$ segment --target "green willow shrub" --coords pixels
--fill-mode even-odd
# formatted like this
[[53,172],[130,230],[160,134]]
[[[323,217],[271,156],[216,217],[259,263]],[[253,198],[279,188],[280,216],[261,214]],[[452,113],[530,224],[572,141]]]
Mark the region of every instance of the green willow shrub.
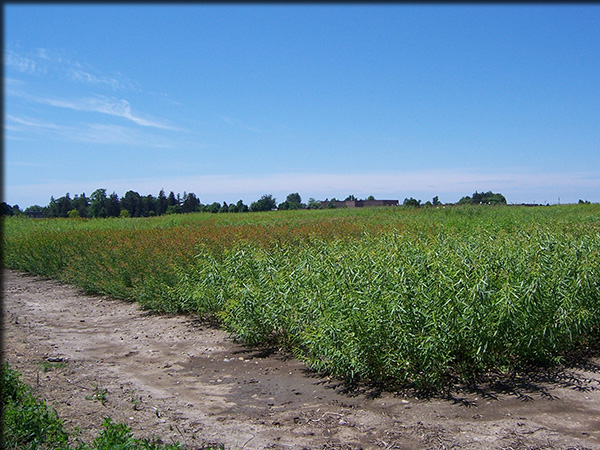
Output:
[[379,208],[294,211],[240,215],[195,214],[141,219],[81,220],[82,221],[6,219],[5,258],[7,266],[62,279],[91,291],[139,301],[145,308],[168,312],[189,312],[214,316],[238,339],[253,345],[275,343],[293,352],[311,368],[350,379],[412,384],[426,388],[437,388],[450,377],[470,379],[487,370],[511,370],[531,364],[555,364],[579,345],[600,336],[600,205],[566,205],[539,208],[470,206],[439,208]]

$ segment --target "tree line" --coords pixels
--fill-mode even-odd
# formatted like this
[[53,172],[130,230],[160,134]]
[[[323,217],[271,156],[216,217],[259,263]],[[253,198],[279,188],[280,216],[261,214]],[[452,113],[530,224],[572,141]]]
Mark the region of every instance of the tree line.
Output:
[[[311,198],[304,204],[299,193],[291,193],[279,205],[271,194],[266,194],[248,206],[241,200],[231,204],[215,202],[208,204],[202,204],[194,192],[179,194],[172,191],[167,195],[162,188],[157,197],[150,194],[144,196],[132,190],[128,191],[121,198],[114,192],[108,195],[106,189],[97,189],[88,198],[84,192],[71,198],[69,193],[57,199],[51,197],[49,204],[45,206],[33,205],[21,211],[18,205],[9,205],[4,202],[0,203],[0,213],[4,216],[20,215],[25,214],[32,216],[55,218],[55,217],[88,218],[123,217],[146,217],[197,212],[220,213],[239,213],[278,210],[311,209],[322,209],[324,203],[332,204],[338,200],[333,198],[324,202]],[[472,195],[461,198],[457,204],[507,204],[504,195],[490,192],[476,192]],[[443,205],[435,195],[432,200],[424,203],[411,197],[404,199],[403,205],[408,207],[437,206]],[[349,195],[344,201],[360,200],[353,195]],[[372,195],[364,200],[376,200]]]
[[132,190],[128,191],[121,198],[114,192],[108,195],[106,189],[97,189],[89,197],[84,193],[71,197],[69,193],[57,199],[52,196],[47,206],[33,205],[22,211],[18,205],[11,206],[4,202],[0,204],[2,216],[25,215],[53,218],[61,217],[82,218],[127,217],[146,217],[197,212],[220,213],[239,213],[263,211],[269,211],[275,209],[298,209],[308,206],[302,203],[300,195],[296,193],[288,195],[286,201],[277,205],[276,200],[272,195],[266,194],[248,206],[241,199],[237,202],[231,204],[215,202],[208,204],[202,204],[194,192],[179,194],[172,191],[167,195],[162,188],[157,197],[150,194],[144,196]]

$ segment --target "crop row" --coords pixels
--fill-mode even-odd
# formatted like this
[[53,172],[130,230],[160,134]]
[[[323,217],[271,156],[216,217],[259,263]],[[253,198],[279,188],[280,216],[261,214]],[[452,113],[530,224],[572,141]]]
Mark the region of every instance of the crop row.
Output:
[[380,211],[262,214],[250,219],[204,220],[201,214],[169,223],[162,219],[123,219],[82,221],[76,224],[61,219],[32,222],[7,221],[5,244],[5,265],[72,282],[87,290],[139,301],[144,307],[169,312],[189,312],[214,315],[237,338],[251,345],[277,344],[293,352],[311,368],[346,378],[437,387],[451,376],[467,379],[489,370],[509,370],[523,365],[557,363],[570,351],[598,340],[600,331],[600,209],[594,205],[584,207],[522,208],[457,208],[449,211],[400,209]]

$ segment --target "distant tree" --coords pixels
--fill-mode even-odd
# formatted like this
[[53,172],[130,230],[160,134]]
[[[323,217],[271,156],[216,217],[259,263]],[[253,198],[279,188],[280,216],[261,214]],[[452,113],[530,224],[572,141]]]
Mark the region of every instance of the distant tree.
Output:
[[586,200],[584,201],[583,199],[579,199],[579,202],[577,203],[582,204],[591,204],[591,202]]
[[49,217],[62,217],[66,218],[69,211],[73,209],[70,197],[68,192],[65,196],[55,199],[52,195],[48,206],[47,215]]
[[220,207],[218,212],[221,213],[228,213],[229,211],[229,205],[225,202],[224,201],[221,207]]
[[[42,213],[45,217],[46,215],[46,208],[39,205],[34,205],[27,207],[24,212],[25,214],[36,213]],[[12,213],[12,206],[11,208],[11,215]]]
[[308,201],[308,208],[311,209],[317,209],[321,208],[321,202],[311,197]]
[[64,218],[68,217],[68,213],[72,208],[70,195],[68,192],[66,195],[62,197],[57,200],[58,212],[58,217],[62,217]]
[[59,210],[58,203],[55,198],[51,195],[49,203],[47,206],[47,217],[51,218],[58,217],[59,217]]
[[165,214],[167,209],[168,205],[167,197],[166,197],[164,189],[161,189],[158,195],[156,207],[156,213],[157,215],[161,215]]
[[13,210],[12,206],[4,202],[1,202],[0,205],[0,214],[3,216],[13,216],[14,213]]
[[67,213],[67,217],[72,218],[79,218],[79,214],[77,210],[78,209],[72,209]]
[[196,195],[192,192],[190,193],[184,194],[184,198],[183,202],[181,206],[181,213],[188,213],[195,212],[199,211],[200,206],[200,202]]
[[486,194],[487,195],[486,199],[489,204],[502,204],[506,205],[507,201],[505,197],[501,194],[499,193],[495,193],[494,195],[491,191]]
[[237,212],[241,213],[244,212],[248,212],[249,210],[248,206],[244,204],[242,200],[240,199],[236,204],[236,206]]
[[287,197],[285,202],[281,203],[278,207],[278,209],[285,210],[300,209],[302,206],[301,200],[301,196],[297,193],[292,193],[287,196]]
[[[167,206],[172,206],[179,205],[179,204],[178,200],[173,192],[174,191],[171,191],[167,199]],[[179,197],[179,194],[176,196]]]
[[81,197],[76,194],[71,202],[72,207],[77,210],[79,217],[85,218],[89,216],[89,210],[88,212],[89,205],[89,201],[85,194],[86,193],[82,193]]
[[436,197],[433,197],[432,205],[434,206],[438,206],[442,204],[441,203],[439,200],[438,196],[434,196]]
[[419,207],[421,204],[421,200],[417,200],[411,197],[412,198],[405,198],[403,204],[404,206],[415,207]]
[[24,214],[21,210],[18,204],[16,204],[12,206],[12,211],[14,216],[21,216]]
[[106,189],[101,188],[96,190],[91,194],[90,199],[90,215],[95,218],[102,217],[106,217],[106,199],[107,201],[106,193]]
[[233,203],[231,203],[230,205],[229,203],[228,212],[230,213],[234,213],[238,212],[237,205]]
[[270,194],[264,194],[258,201],[251,203],[250,207],[250,211],[254,212],[261,211],[270,211],[277,208],[276,199]]
[[480,204],[484,203],[484,193],[482,192],[480,193],[476,191],[472,196],[471,199],[472,204]]
[[302,204],[301,203],[303,202],[299,193],[291,193],[286,197],[286,201],[290,203]]
[[203,211],[211,213],[218,213],[219,210],[221,206],[222,205],[218,202],[214,202],[209,205],[205,205],[203,209]]
[[131,217],[141,217],[143,214],[142,202],[140,194],[134,191],[130,190],[125,193],[125,194],[121,200],[121,208],[126,209],[129,213]]
[[124,218],[130,218],[131,216],[128,210],[126,209],[121,209],[119,216],[119,217]]
[[471,197],[467,196],[460,199],[458,203],[459,205],[470,204],[476,205],[483,204],[498,205],[507,203],[506,198],[502,194],[498,193],[494,193],[491,191],[481,193],[476,191]]
[[149,194],[142,198],[142,213],[144,217],[154,216],[157,215],[157,199],[153,195]]
[[375,199],[376,198],[372,195],[371,195],[365,200],[370,201],[374,201]]
[[473,203],[470,201],[472,200],[470,196],[464,196],[459,200],[457,204],[460,205],[465,205]]
[[345,201],[355,201],[359,200],[352,194],[347,197],[346,197]]
[[169,215],[172,214],[179,214],[181,211],[181,206],[177,204],[173,205],[170,205],[168,206],[165,214]]
[[119,217],[121,210],[121,205],[119,201],[118,195],[114,192],[109,195],[106,201],[106,217]]

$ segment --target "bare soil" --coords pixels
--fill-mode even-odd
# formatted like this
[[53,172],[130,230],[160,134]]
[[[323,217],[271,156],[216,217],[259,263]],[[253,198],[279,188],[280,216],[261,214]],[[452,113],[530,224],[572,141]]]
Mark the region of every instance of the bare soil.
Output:
[[11,270],[3,270],[3,334],[4,357],[64,419],[68,429],[80,429],[79,438],[88,442],[100,429],[104,416],[128,424],[137,437],[161,436],[164,442],[178,441],[192,448],[219,442],[231,449],[547,449],[600,449],[600,359],[583,359],[577,368],[533,373],[510,379],[489,380],[472,387],[458,387],[443,396],[424,399],[412,392],[389,392],[371,385],[350,389],[339,381],[311,373],[299,362],[276,349],[250,348],[234,342],[227,333],[194,317],[157,315],[139,309],[138,305],[101,296],[90,296],[71,286]]

